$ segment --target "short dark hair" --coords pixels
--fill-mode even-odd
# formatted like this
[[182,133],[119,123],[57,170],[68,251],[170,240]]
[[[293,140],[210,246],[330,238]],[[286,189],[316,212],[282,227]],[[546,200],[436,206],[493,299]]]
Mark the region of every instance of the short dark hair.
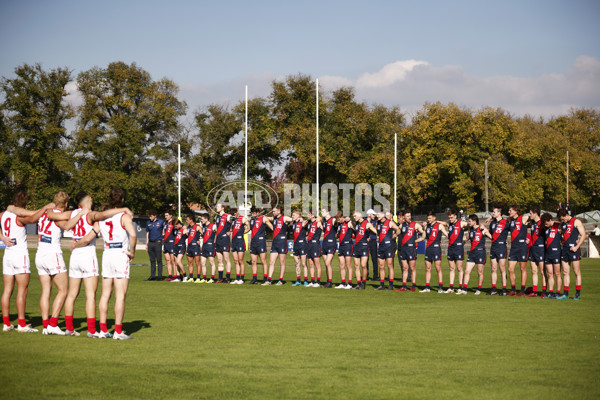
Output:
[[236,214],[234,213],[238,212],[238,209],[234,207],[235,208],[230,208],[230,213],[232,214]]
[[538,215],[540,215],[540,211],[539,207],[535,206],[531,207],[530,208],[530,212],[534,213]]
[[156,209],[149,209],[147,212],[147,213],[149,216],[152,215],[156,216],[157,214],[157,213]]
[[549,213],[545,213],[541,215],[541,224],[544,224],[549,221],[553,219],[552,215]]
[[259,210],[256,206],[252,206],[250,210],[251,212],[252,213],[259,212]]
[[475,221],[476,224],[479,224],[479,219],[477,215],[475,214],[470,214],[468,218],[474,221]]
[[513,209],[515,212],[520,213],[520,206],[518,205],[511,205],[509,208]]
[[458,215],[456,210],[454,209],[449,209],[447,213],[448,216],[452,215],[456,215],[456,216]]
[[566,208],[560,208],[557,213],[557,217],[563,217],[569,215],[570,215],[567,210]]
[[188,214],[186,217],[191,220],[195,222],[195,215],[193,214]]
[[171,209],[166,209],[164,213],[166,214],[167,213],[171,215],[173,215],[173,213]]
[[75,199],[76,204],[79,205],[84,198],[88,196],[88,193],[84,191],[81,191],[76,194]]
[[209,219],[209,214],[207,213],[202,213],[201,215],[200,213],[200,218],[204,218]]
[[503,209],[502,206],[499,205],[495,205],[494,204],[493,209],[498,209],[500,212],[501,214]]
[[26,192],[22,191],[16,192],[13,198],[13,204],[18,207],[24,208],[27,204],[29,201],[29,197]]
[[428,212],[427,216],[432,216],[436,217],[436,213],[432,210]]
[[405,209],[402,213],[403,216],[407,214],[412,214],[412,211],[409,209]]

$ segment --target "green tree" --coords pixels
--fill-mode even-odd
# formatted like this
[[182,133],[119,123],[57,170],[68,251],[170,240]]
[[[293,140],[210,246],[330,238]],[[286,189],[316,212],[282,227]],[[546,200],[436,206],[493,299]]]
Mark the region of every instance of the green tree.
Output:
[[73,165],[66,151],[67,142],[69,138],[64,123],[74,116],[72,107],[65,103],[66,87],[71,78],[71,72],[66,68],[58,68],[47,71],[38,64],[33,65],[25,64],[15,68],[15,78],[3,78],[0,82],[3,100],[0,106],[2,117],[0,124],[0,137],[2,144],[0,159],[0,178],[6,194],[10,192],[9,184],[13,179],[16,186],[27,191],[31,198],[33,205],[38,206],[51,200],[56,192],[63,189]]
[[156,81],[152,80],[151,75],[135,64],[128,65],[122,62],[112,62],[105,68],[95,67],[79,74],[76,81],[84,102],[79,109],[79,117],[74,146],[77,168],[72,181],[72,191],[85,190],[94,195],[97,201],[104,201],[111,187],[119,186],[125,189],[129,195],[128,204],[135,212],[144,213],[146,209],[176,202],[176,178],[174,174],[173,161],[176,156],[176,143],[185,140],[179,118],[186,112],[186,103],[178,99],[178,86],[166,78]]

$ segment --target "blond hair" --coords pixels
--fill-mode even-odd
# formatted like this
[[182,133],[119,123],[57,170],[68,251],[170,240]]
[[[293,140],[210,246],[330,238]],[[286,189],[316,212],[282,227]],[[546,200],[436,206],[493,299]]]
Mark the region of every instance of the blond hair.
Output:
[[63,192],[58,192],[54,197],[54,203],[55,203],[57,207],[66,207],[67,204],[69,199],[69,195],[67,193]]

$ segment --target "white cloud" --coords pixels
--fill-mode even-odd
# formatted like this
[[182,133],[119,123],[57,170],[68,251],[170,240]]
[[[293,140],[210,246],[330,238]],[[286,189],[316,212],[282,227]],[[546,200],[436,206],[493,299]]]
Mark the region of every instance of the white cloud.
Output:
[[386,65],[380,70],[374,73],[365,73],[360,76],[356,82],[356,86],[363,87],[384,87],[397,82],[405,80],[408,73],[418,66],[429,66],[429,63],[422,61],[409,60],[405,61],[399,61]]

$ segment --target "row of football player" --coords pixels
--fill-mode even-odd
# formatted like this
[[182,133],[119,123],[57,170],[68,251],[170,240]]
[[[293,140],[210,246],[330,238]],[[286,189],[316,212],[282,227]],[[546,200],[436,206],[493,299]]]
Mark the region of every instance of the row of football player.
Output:
[[[248,284],[258,284],[257,267],[259,258],[263,266],[263,285],[271,285],[278,258],[281,271],[276,285],[283,285],[288,231],[293,235],[293,252],[297,279],[293,286],[321,286],[322,258],[327,276],[326,288],[332,287],[332,260],[338,243],[341,284],[335,288],[364,289],[368,273],[367,264],[370,248],[376,247],[380,284],[376,289],[394,290],[394,260],[396,251],[402,267],[402,285],[397,291],[416,291],[416,275],[417,242],[426,241],[425,260],[425,287],[422,292],[431,292],[431,274],[434,266],[438,276],[438,292],[466,294],[471,272],[477,266],[478,284],[475,294],[480,294],[483,281],[483,269],[487,258],[486,239],[492,240],[490,252],[492,288],[488,294],[537,297],[540,272],[542,279],[542,297],[557,298],[568,298],[571,265],[576,277],[576,299],[580,299],[581,274],[580,269],[581,247],[586,237],[583,223],[563,209],[559,210],[557,219],[535,207],[531,207],[529,214],[522,215],[518,206],[511,206],[508,211],[509,217],[504,219],[501,207],[494,208],[492,216],[482,224],[474,213],[464,222],[455,210],[448,211],[448,221],[437,221],[436,214],[431,211],[423,224],[413,222],[410,210],[403,211],[396,222],[390,213],[368,211],[365,219],[360,211],[354,211],[352,218],[339,214],[333,218],[327,208],[322,209],[321,218],[309,212],[305,219],[299,210],[293,211],[291,217],[283,215],[279,206],[272,209],[272,216],[262,216],[258,209],[252,209],[250,218],[241,215],[234,209],[229,215],[223,205],[217,205],[218,214],[212,224],[207,213],[200,216],[200,224],[196,224],[193,215],[187,216],[185,225],[167,213],[164,235],[164,251],[169,273],[167,280],[175,281],[242,284],[245,278],[244,256],[246,249],[244,234],[250,232],[250,246],[252,277]],[[441,262],[441,239],[444,235],[448,240],[449,288],[444,291]],[[269,262],[267,264],[265,226],[274,231]],[[526,295],[527,261],[531,261],[532,291]],[[521,291],[516,288],[516,265],[521,269]],[[465,240],[471,241],[466,263],[463,269]],[[229,253],[233,256],[236,278],[231,280],[231,265]],[[502,291],[497,288],[497,269],[501,271]],[[185,254],[188,260],[188,277],[182,262]],[[219,277],[215,278],[215,257],[218,264]],[[406,287],[409,274],[412,281],[412,288]],[[211,264],[211,274],[207,277],[207,262]],[[458,271],[458,287],[455,292],[454,282]],[[386,268],[388,273],[388,286],[384,285]],[[507,287],[507,258],[510,291]],[[509,254],[507,245],[509,233],[511,245]],[[300,280],[303,271],[304,283]]]
[[[29,200],[25,193],[20,192],[15,195],[13,205],[0,215],[1,239],[7,246],[3,259],[4,288],[2,298],[3,331],[38,332],[25,319],[26,296],[31,273],[25,225],[37,222],[39,242],[35,262],[42,288],[40,307],[44,334],[79,336],[73,325],[74,304],[83,281],[86,299],[87,337],[94,338],[132,339],[122,329],[129,278],[129,262],[135,256],[136,234],[132,221],[132,211],[123,207],[124,193],[121,189],[112,189],[109,195],[109,203],[104,212],[92,212],[92,198],[84,192],[77,193],[75,200],[79,206],[75,211],[65,211],[70,196],[63,192],[56,194],[54,202],[34,211],[24,209]],[[99,272],[95,241],[100,232],[105,242],[102,258],[102,293],[98,304],[100,329],[96,331],[96,296]],[[61,247],[61,230],[73,230],[73,242],[68,275]],[[108,304],[114,290],[115,297],[115,320],[114,333],[110,333],[107,326]],[[18,316],[18,324],[16,328],[10,322],[10,300],[16,282],[17,288],[16,304]],[[66,330],[58,328],[58,319],[64,305]],[[54,284],[57,292],[50,308],[51,291]]]

